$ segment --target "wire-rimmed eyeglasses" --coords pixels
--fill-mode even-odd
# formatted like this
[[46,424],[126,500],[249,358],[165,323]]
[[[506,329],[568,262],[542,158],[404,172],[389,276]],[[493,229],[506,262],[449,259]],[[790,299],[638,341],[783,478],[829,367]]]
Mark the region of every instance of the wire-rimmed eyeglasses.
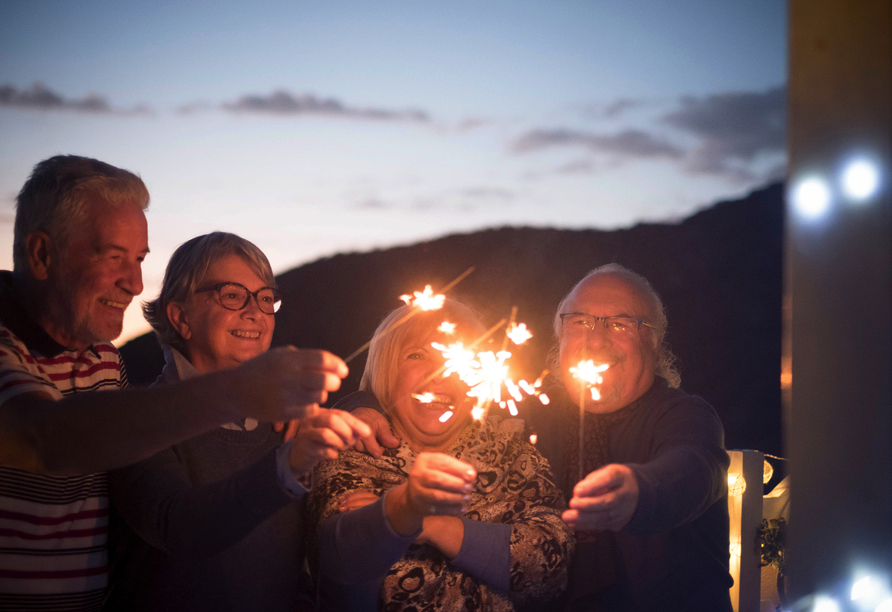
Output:
[[620,333],[628,333],[632,331],[638,331],[642,325],[653,328],[654,326],[639,318],[623,315],[600,317],[583,313],[572,312],[559,314],[562,324],[562,329],[568,333],[575,334],[594,330],[598,321],[602,321],[605,329],[609,332]]

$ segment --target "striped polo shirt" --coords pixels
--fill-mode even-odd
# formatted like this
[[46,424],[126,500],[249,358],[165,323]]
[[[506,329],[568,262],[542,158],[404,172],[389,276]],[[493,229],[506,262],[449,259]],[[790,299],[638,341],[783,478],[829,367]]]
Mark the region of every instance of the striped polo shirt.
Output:
[[[100,610],[108,582],[108,497],[106,472],[74,477],[42,476],[0,464],[0,610],[52,610],[81,611]],[[11,290],[11,275],[0,271],[0,405],[23,393],[41,392],[58,399],[73,393],[121,388],[127,384],[119,353],[111,344],[98,344],[81,351],[68,350],[57,343],[20,308]]]

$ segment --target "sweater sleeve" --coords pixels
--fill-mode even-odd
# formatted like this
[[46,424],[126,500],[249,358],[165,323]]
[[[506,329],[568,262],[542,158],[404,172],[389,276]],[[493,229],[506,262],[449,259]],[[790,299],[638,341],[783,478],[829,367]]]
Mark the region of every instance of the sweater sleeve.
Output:
[[464,535],[458,555],[451,561],[454,566],[471,574],[502,591],[508,591],[510,586],[510,572],[511,566],[510,543],[512,531],[511,525],[500,523],[487,523],[463,517]]
[[637,534],[647,534],[664,531],[684,525],[697,518],[727,493],[727,470],[730,460],[724,447],[722,426],[712,407],[700,398],[688,396],[685,400],[677,403],[663,413],[654,428],[653,460],[642,464],[628,464],[635,474],[639,488],[639,500],[636,510],[624,531]]
[[123,519],[140,537],[151,545],[177,558],[200,559],[218,554],[238,542],[262,521],[294,500],[280,484],[277,472],[276,451],[274,447],[257,461],[228,478],[206,485],[193,488],[173,449],[168,449],[134,465],[111,472],[109,476],[110,499]]
[[400,559],[421,531],[408,536],[402,536],[393,530],[386,516],[384,503],[388,491],[376,502],[359,509],[331,516],[322,523],[319,534],[319,562],[320,572],[333,581],[346,584],[361,582],[382,578],[394,563]]

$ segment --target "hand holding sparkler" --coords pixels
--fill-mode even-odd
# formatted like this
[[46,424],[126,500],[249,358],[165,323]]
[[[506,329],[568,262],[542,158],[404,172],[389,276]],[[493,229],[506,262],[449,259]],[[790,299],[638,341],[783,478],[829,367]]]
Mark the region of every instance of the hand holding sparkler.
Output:
[[573,496],[569,503],[570,509],[563,513],[562,518],[571,527],[577,530],[606,530],[619,531],[630,521],[637,507],[639,496],[639,487],[633,471],[628,466],[619,464],[610,464],[591,473],[575,485]]
[[431,453],[423,452],[418,454],[406,481],[390,490],[385,500],[385,512],[394,531],[403,535],[409,535],[416,532],[422,526],[424,517],[434,515],[446,515],[457,516],[461,515],[473,489],[477,474],[473,466],[443,453]]

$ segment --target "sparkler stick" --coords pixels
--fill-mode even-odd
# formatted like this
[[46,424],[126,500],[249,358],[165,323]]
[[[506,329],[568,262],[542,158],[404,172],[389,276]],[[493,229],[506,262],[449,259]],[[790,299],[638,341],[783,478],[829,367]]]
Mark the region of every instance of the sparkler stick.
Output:
[[570,372],[576,377],[580,379],[579,413],[580,417],[579,434],[579,464],[578,481],[582,481],[584,474],[583,464],[584,442],[584,416],[585,412],[584,407],[586,388],[590,389],[593,400],[597,401],[601,398],[599,390],[594,386],[602,383],[603,379],[600,374],[609,368],[609,364],[601,364],[596,366],[592,359],[580,361],[575,367],[570,367]]
[[[423,306],[418,308],[414,307],[403,317],[394,323],[390,330],[394,329],[398,327],[420,311],[438,309],[443,306],[441,301],[438,307],[427,308]],[[438,297],[451,289],[475,270],[475,266],[471,266],[443,288]],[[348,356],[344,361],[348,363],[368,349],[374,337]],[[424,292],[415,292],[415,303],[424,297],[433,295],[429,285],[427,285]],[[406,303],[415,306],[411,297],[407,296],[403,296],[403,298],[409,298]]]

